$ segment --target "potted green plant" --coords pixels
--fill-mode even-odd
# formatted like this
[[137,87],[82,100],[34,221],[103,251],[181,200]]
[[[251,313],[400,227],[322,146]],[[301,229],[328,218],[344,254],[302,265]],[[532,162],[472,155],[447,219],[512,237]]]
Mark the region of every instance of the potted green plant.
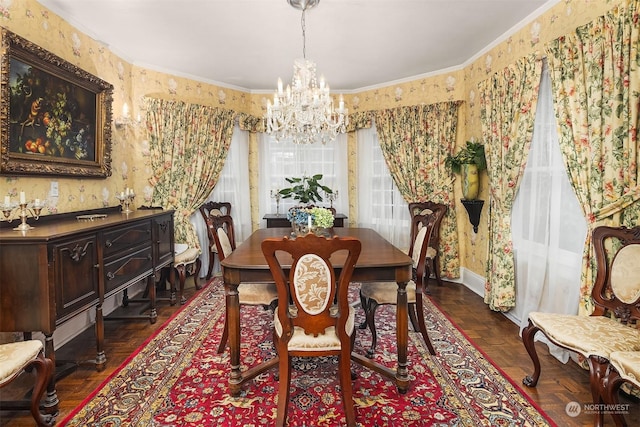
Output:
[[453,155],[449,154],[445,160],[445,165],[450,168],[453,172],[461,175],[462,179],[462,183],[463,199],[468,200],[473,200],[477,199],[479,192],[479,173],[487,168],[484,145],[473,141],[467,141],[466,146]]
[[303,204],[307,204],[315,202],[319,202],[323,200],[320,191],[322,191],[327,194],[331,194],[334,192],[330,188],[321,184],[320,181],[324,175],[320,174],[317,174],[312,176],[306,176],[289,178],[285,178],[286,181],[293,185],[290,187],[282,189],[279,192],[285,200],[287,198],[292,198]]

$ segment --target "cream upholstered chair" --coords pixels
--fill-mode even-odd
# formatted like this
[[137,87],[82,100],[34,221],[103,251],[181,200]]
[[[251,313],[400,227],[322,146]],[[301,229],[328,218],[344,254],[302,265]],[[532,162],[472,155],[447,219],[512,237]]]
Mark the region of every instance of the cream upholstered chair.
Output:
[[[274,318],[274,341],[278,355],[279,375],[279,387],[276,426],[284,426],[290,394],[291,358],[338,355],[340,385],[347,426],[356,426],[353,400],[350,361],[355,336],[354,309],[349,305],[348,290],[352,274],[361,250],[361,244],[358,239],[350,237],[323,238],[310,233],[292,240],[287,237],[265,239],[262,243],[262,250],[275,280],[280,303]],[[293,258],[287,275],[275,252],[288,253]],[[341,268],[339,275],[333,267],[330,258]]]
[[[428,336],[424,318],[424,310],[422,298],[425,282],[429,276],[429,271],[427,267],[427,253],[430,246],[430,240],[437,217],[435,212],[429,215],[414,215],[412,219],[411,232],[411,246],[408,254],[413,260],[413,278],[406,287],[409,317],[415,330],[420,332],[431,354],[435,354],[435,350]],[[397,304],[397,284],[393,282],[362,282],[360,289],[361,304],[366,316],[365,321],[360,325],[360,329],[364,329],[368,326],[372,335],[371,345],[367,352],[368,357],[373,357],[377,343],[377,335],[375,325],[375,312],[379,305]]]
[[426,267],[429,272],[428,279],[433,272],[437,284],[442,287],[443,283],[440,276],[440,259],[439,255],[440,237],[440,227],[443,219],[448,209],[447,205],[430,201],[424,202],[415,202],[409,203],[408,207],[411,217],[418,215],[426,215],[434,213],[436,216],[434,219],[434,226],[427,251],[426,258]]
[[[208,219],[218,216],[227,215],[231,215],[231,202],[218,202],[210,201],[203,204],[199,209],[200,212],[206,224],[209,224]],[[214,242],[210,237],[208,249],[209,250],[208,269],[206,279],[208,280],[212,277],[215,257],[217,252],[217,248]]]
[[[557,345],[580,354],[585,358],[589,366],[590,376],[590,387],[594,404],[603,403],[602,381],[608,366],[611,354],[617,351],[640,351],[640,331],[638,323],[640,316],[640,226],[632,228],[601,226],[593,230],[593,242],[597,267],[597,273],[591,294],[595,308],[592,314],[588,316],[535,312],[529,314],[529,324],[523,329],[522,336],[523,342],[534,364],[534,373],[522,379],[525,385],[533,387],[537,384],[541,369],[534,342],[534,336],[540,331],[551,341]],[[603,422],[603,415],[601,411],[596,411],[594,425],[601,426]]]
[[0,388],[9,384],[19,377],[23,371],[34,368],[35,372],[35,384],[31,396],[30,411],[38,426],[52,426],[55,422],[55,415],[43,415],[39,409],[40,402],[44,392],[51,379],[53,371],[53,364],[52,360],[45,357],[43,353],[43,345],[41,341],[37,340],[28,340],[9,343],[0,344]]
[[[221,262],[236,249],[233,220],[231,216],[227,215],[221,216],[214,216],[207,219],[209,223],[207,227],[210,233],[210,237],[214,242],[217,248],[218,256]],[[267,283],[240,283],[238,290],[239,301],[240,305],[260,305],[274,310],[277,303],[277,291],[274,283],[271,282]],[[228,320],[225,316],[225,321],[223,333],[218,349],[218,353],[222,353],[226,345],[228,338]]]
[[[175,294],[176,290],[175,281],[175,274],[178,273],[179,285],[179,289],[178,293],[180,304],[184,304],[186,301],[183,294],[186,279],[189,269],[192,269],[194,280],[195,288],[199,290],[201,287],[198,280],[199,273],[201,268],[200,251],[198,248],[190,247],[186,244],[181,244],[175,244],[176,252],[174,259],[173,268],[170,274],[170,280],[172,289],[171,302],[175,301]],[[180,248],[183,250],[178,250]]]
[[[610,364],[606,375],[603,380],[603,388],[604,400],[606,404],[614,405],[618,405],[618,391],[623,384],[627,383],[640,389],[640,351],[615,351],[610,353],[609,360]],[[620,413],[613,411],[612,414],[616,426],[627,426],[624,416]]]

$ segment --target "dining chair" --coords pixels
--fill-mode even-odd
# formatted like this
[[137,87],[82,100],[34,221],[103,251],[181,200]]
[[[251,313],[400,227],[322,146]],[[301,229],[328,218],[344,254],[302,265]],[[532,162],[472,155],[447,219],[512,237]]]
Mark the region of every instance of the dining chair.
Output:
[[[200,206],[199,210],[206,224],[207,224],[207,219],[212,217],[226,215],[231,215],[231,202],[219,202],[209,201]],[[217,250],[214,240],[209,237],[209,260],[208,269],[206,277],[206,281],[212,277],[215,257]]]
[[434,213],[436,216],[434,220],[434,227],[427,252],[426,262],[429,273],[428,278],[432,272],[439,286],[443,285],[440,274],[440,258],[439,254],[440,242],[440,229],[442,221],[448,209],[447,205],[430,201],[425,202],[415,202],[409,203],[408,207],[411,217],[418,215],[425,215]]
[[[326,238],[310,233],[305,236],[294,238],[269,238],[264,240],[261,246],[277,287],[279,303],[274,320],[273,335],[278,357],[279,375],[279,384],[276,426],[284,426],[290,397],[291,357],[338,356],[338,373],[347,426],[356,426],[352,386],[351,357],[355,336],[354,310],[349,303],[348,292],[352,274],[361,250],[361,241],[352,237],[340,237]],[[287,273],[280,262],[286,259],[292,261]],[[337,264],[335,268],[330,258]],[[280,253],[289,255],[284,258]]]
[[181,305],[186,304],[186,299],[184,296],[184,289],[187,275],[192,272],[195,288],[198,290],[202,288],[198,281],[199,273],[201,268],[200,249],[188,246],[187,244],[180,244],[176,243],[173,267],[170,272],[169,280],[171,285],[171,299],[172,305],[176,299],[175,295],[176,291],[175,277],[177,272],[179,285],[178,300]]
[[[596,275],[591,292],[591,299],[594,307],[591,315],[533,312],[528,313],[528,324],[522,331],[522,341],[533,363],[534,372],[521,380],[527,387],[535,387],[542,371],[535,344],[535,336],[539,331],[554,344],[580,355],[588,365],[592,403],[599,406],[604,400],[602,382],[608,368],[611,355],[615,352],[640,352],[640,262],[640,226],[629,228],[625,227],[599,226],[592,231],[592,240],[596,266]],[[604,411],[594,411],[594,426],[603,426]]]
[[[37,426],[52,426],[55,422],[55,416],[51,414],[42,414],[39,409],[40,402],[47,386],[51,380],[54,368],[52,360],[44,356],[43,349],[43,343],[39,340],[26,340],[22,341],[0,344],[0,388],[10,384],[15,380],[24,372],[33,369],[35,372],[35,384],[31,393],[30,410]],[[2,402],[0,402],[0,407],[2,407]]]
[[[206,219],[211,225],[207,227],[210,232],[210,237],[216,246],[219,259],[221,262],[234,251],[236,247],[233,220],[231,216],[227,215],[213,216]],[[265,307],[274,311],[278,300],[278,294],[274,282],[259,282],[257,283],[240,283],[238,290],[239,301],[240,305],[256,305]],[[228,340],[228,318],[226,315],[223,333],[218,349],[218,354],[223,352]]]
[[[427,255],[437,216],[435,212],[428,215],[414,215],[412,219],[411,234],[412,245],[409,249],[408,255],[413,259],[413,278],[406,287],[409,317],[415,331],[420,332],[429,351],[434,356],[435,350],[429,338],[425,323],[422,296],[424,292],[425,282],[429,276],[429,271],[427,261]],[[360,287],[360,293],[361,305],[365,313],[365,321],[360,324],[359,328],[364,330],[368,326],[372,335],[371,347],[366,351],[369,358],[373,357],[377,343],[377,334],[375,326],[375,313],[379,305],[397,305],[397,284],[393,282],[363,282]]]

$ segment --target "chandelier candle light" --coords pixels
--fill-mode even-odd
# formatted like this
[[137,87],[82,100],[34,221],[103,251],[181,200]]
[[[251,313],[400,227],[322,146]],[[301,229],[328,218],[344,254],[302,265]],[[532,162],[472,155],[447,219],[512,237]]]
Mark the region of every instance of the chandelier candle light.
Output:
[[268,134],[273,134],[277,141],[290,140],[298,144],[304,144],[318,142],[326,143],[335,139],[338,133],[344,133],[348,124],[348,113],[341,94],[337,109],[335,109],[329,86],[321,75],[319,85],[316,76],[316,63],[306,59],[305,11],[318,5],[320,0],[287,0],[291,6],[302,11],[303,58],[294,60],[294,73],[291,85],[287,85],[285,91],[281,78],[278,79],[278,85],[273,100],[273,105],[269,100],[267,104],[266,125]]

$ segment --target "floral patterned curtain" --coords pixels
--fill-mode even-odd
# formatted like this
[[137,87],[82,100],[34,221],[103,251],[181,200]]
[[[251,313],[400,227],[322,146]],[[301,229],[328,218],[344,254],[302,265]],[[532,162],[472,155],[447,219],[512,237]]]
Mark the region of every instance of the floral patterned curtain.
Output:
[[[577,29],[574,34],[558,38],[546,46],[559,126],[559,141],[569,176],[585,215],[590,230],[604,224],[614,226],[625,225],[630,227],[640,224],[640,169],[640,152],[638,145],[640,74],[640,33],[639,0],[634,0]],[[594,308],[590,295],[595,277],[594,256],[589,232],[583,256],[580,314],[590,314]]]
[[490,193],[489,209],[489,243],[484,300],[492,310],[507,311],[515,306],[515,273],[511,227],[511,211],[521,177],[523,176],[532,137],[537,99],[542,69],[542,61],[533,54],[495,74],[490,78],[479,83],[482,131],[486,154]]
[[149,181],[153,188],[152,205],[161,206],[166,209],[175,209],[175,241],[199,248],[197,236],[189,218],[206,199],[214,187],[223,168],[231,140],[234,123],[234,115],[232,111],[181,102],[156,99],[147,99],[147,129],[149,134],[150,152],[150,162],[152,169],[152,175]]
[[375,123],[384,157],[395,183],[406,202],[432,201],[446,204],[449,208],[441,226],[441,244],[439,250],[441,268],[443,277],[454,278],[459,276],[459,260],[457,226],[454,205],[453,178],[450,172],[445,166],[446,157],[455,147],[459,102],[445,102],[436,104],[396,108],[374,112]]

